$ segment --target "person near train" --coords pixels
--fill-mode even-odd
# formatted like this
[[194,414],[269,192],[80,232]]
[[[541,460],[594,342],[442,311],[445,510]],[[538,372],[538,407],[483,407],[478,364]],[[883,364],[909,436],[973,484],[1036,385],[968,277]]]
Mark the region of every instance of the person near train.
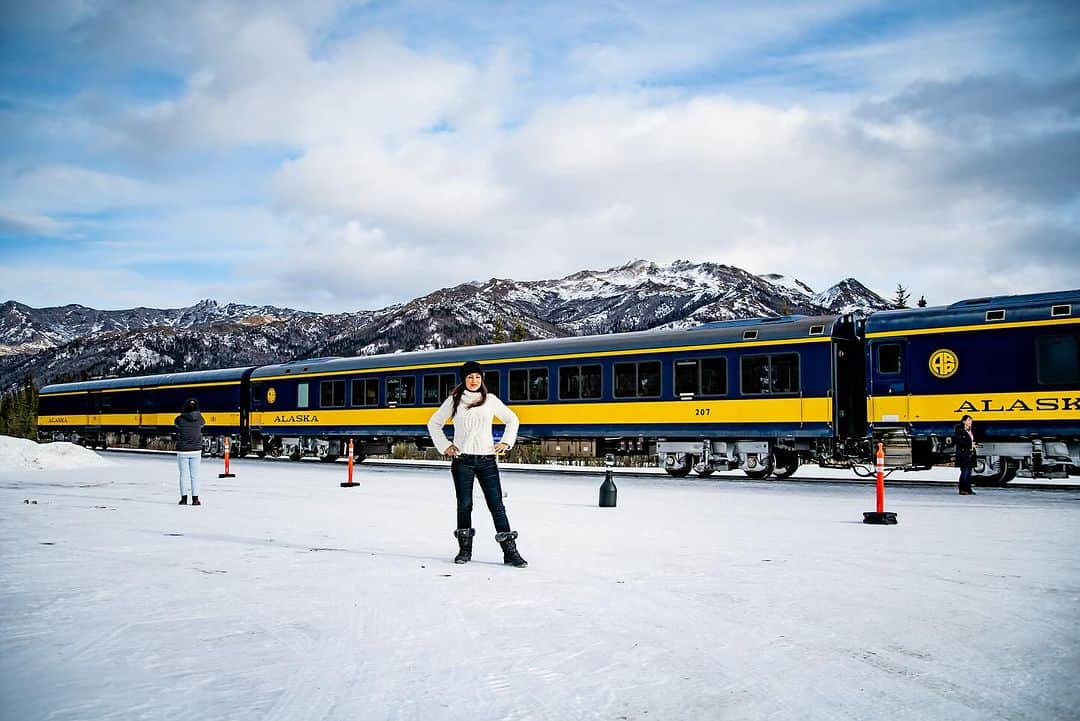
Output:
[[[514,446],[519,425],[518,417],[494,394],[488,391],[483,381],[482,366],[473,360],[462,365],[460,372],[462,382],[458,384],[428,421],[427,428],[437,450],[452,459],[451,470],[457,500],[457,520],[454,534],[458,541],[459,551],[453,562],[463,564],[471,561],[474,530],[472,526],[473,492],[474,480],[478,481],[494,523],[496,540],[502,548],[505,564],[520,567],[528,566],[516,547],[517,532],[511,529],[504,503],[497,457]],[[501,441],[496,444],[493,439],[492,426],[495,417],[506,425]],[[445,434],[443,426],[453,420],[454,436],[452,443]]]
[[971,415],[964,414],[960,423],[956,427],[954,435],[954,444],[956,456],[956,464],[960,471],[958,484],[960,495],[974,495],[971,477],[976,460],[975,444],[973,428],[973,419]]
[[200,410],[198,401],[194,398],[189,398],[183,402],[181,414],[174,419],[174,425],[177,430],[177,455],[179,471],[180,500],[178,505],[188,505],[188,488],[190,489],[191,505],[201,505],[197,487],[199,470],[203,448],[202,432],[205,422]]

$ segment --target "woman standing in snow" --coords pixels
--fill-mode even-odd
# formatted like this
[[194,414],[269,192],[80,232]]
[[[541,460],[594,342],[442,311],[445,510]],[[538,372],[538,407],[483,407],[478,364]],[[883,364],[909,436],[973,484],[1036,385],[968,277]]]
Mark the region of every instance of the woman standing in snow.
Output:
[[179,471],[180,498],[179,505],[187,505],[188,497],[185,488],[185,477],[187,479],[192,499],[191,505],[201,505],[197,488],[198,473],[203,449],[202,432],[205,422],[199,410],[199,405],[196,399],[190,398],[184,401],[181,414],[174,419],[174,425],[177,429],[177,455]]
[[[482,368],[478,362],[468,361],[461,368],[462,383],[457,386],[427,423],[429,433],[437,449],[452,459],[451,468],[457,500],[457,522],[455,534],[459,544],[459,552],[453,561],[459,564],[470,562],[472,554],[472,542],[475,532],[471,521],[474,478],[478,480],[497,531],[495,538],[504,551],[504,563],[518,567],[528,566],[516,548],[517,531],[511,531],[505,508],[496,456],[513,447],[519,424],[517,416],[496,396],[488,392],[483,382]],[[501,442],[493,443],[492,424],[496,416],[506,425]],[[452,444],[443,432],[443,425],[453,419],[455,431]]]
[[954,446],[956,450],[956,464],[960,471],[958,484],[960,495],[975,495],[972,486],[971,475],[976,459],[975,444],[972,427],[973,423],[972,416],[966,414],[961,418],[961,423],[956,426],[954,436]]

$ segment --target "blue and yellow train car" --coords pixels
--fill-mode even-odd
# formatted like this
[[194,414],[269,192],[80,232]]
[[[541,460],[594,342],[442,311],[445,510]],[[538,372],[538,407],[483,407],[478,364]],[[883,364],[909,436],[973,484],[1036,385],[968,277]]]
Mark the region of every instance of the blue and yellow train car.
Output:
[[223,438],[228,436],[237,444],[232,451],[242,456],[250,446],[247,430],[249,399],[248,378],[255,367],[247,367],[127,378],[110,378],[45,386],[40,390],[38,419],[39,437],[43,440],[67,440],[102,449],[112,444],[145,447],[153,441],[167,442],[174,432],[173,422],[185,399],[194,397],[198,400],[207,425],[204,432],[208,452],[221,452]]
[[886,442],[890,465],[919,467],[941,462],[952,457],[952,432],[964,414],[974,416],[979,461],[974,475],[987,484],[1008,482],[1021,468],[1046,476],[1063,475],[1080,465],[1080,290],[972,299],[941,307],[877,312],[865,320],[867,416],[874,436]]
[[458,381],[457,370],[466,359],[483,364],[487,387],[512,407],[522,421],[519,437],[525,440],[595,439],[600,452],[616,443],[655,452],[671,475],[708,474],[719,468],[742,467],[749,475],[790,475],[801,461],[831,451],[838,436],[865,430],[865,398],[862,394],[862,355],[854,321],[847,317],[825,316],[709,323],[691,328],[545,340],[364,357],[317,359],[260,367],[251,374],[251,433],[256,447],[297,459],[310,454],[330,461],[346,452],[345,439],[355,439],[357,455],[385,451],[396,439],[427,443],[426,422]]

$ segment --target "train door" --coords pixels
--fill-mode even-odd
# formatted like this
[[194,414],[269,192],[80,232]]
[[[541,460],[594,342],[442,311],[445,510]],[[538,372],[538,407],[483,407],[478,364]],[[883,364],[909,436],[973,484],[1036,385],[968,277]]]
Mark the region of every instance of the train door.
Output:
[[100,427],[102,423],[103,403],[103,394],[99,391],[91,391],[88,400],[88,410],[87,425],[93,427]]
[[835,339],[833,345],[833,370],[834,406],[833,413],[836,435],[840,438],[862,437],[866,432],[867,415],[865,372],[865,362],[862,342],[845,339]]
[[870,390],[871,396],[869,421],[877,426],[905,423],[909,420],[909,381],[908,345],[906,340],[884,339],[870,342]]

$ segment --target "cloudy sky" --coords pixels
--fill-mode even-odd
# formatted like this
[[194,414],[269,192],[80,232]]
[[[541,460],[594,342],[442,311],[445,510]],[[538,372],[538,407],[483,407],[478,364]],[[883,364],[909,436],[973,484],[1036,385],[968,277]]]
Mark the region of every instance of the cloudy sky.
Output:
[[630,259],[712,261],[798,277],[819,291],[848,275],[889,296],[899,282],[937,304],[973,295],[1080,287],[1080,8],[1076,3],[862,1],[800,2],[395,2],[172,0],[0,0],[0,297],[39,306],[79,303],[101,308],[185,306],[201,298],[329,311],[376,308],[472,279],[539,279],[622,264]]

